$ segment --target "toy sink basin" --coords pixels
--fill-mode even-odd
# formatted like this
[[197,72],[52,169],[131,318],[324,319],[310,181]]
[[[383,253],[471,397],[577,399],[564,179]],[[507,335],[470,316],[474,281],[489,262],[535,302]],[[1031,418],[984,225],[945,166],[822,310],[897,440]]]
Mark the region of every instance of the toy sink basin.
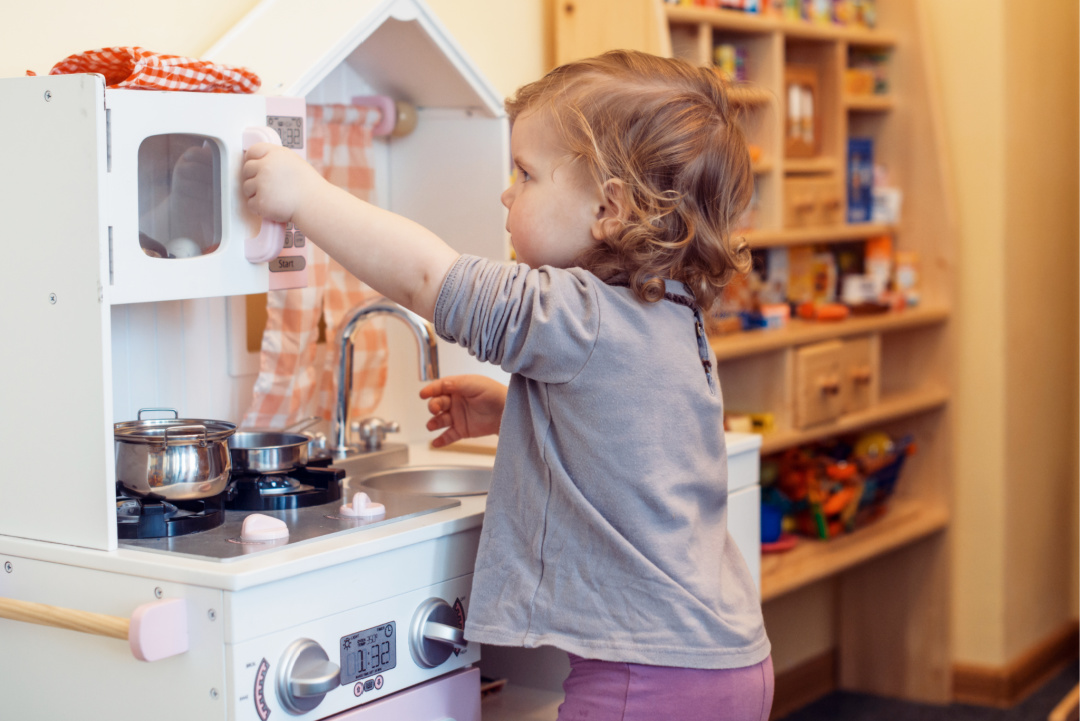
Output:
[[393,493],[424,495],[444,497],[481,495],[489,492],[492,476],[492,469],[483,467],[444,465],[426,465],[395,468],[374,473],[363,478],[359,485],[362,488]]

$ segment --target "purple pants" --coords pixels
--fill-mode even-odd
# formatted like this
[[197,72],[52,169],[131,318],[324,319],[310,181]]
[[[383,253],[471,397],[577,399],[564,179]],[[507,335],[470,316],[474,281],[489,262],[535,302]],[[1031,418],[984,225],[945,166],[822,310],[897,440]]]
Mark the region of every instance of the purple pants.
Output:
[[767,721],[773,700],[774,680],[771,657],[756,665],[743,668],[713,670],[654,666],[592,660],[570,654],[571,672],[564,683],[565,699],[559,710],[558,721],[655,721],[659,719],[676,719],[680,721]]

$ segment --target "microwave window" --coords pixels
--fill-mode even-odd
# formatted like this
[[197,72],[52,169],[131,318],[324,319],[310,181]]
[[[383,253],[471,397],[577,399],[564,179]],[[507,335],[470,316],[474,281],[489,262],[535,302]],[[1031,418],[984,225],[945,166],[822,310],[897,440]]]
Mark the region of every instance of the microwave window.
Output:
[[139,244],[144,253],[151,257],[165,259],[184,259],[213,253],[220,245],[222,228],[221,205],[221,159],[218,145],[208,137],[186,134],[169,134],[147,137],[140,146],[138,156]]

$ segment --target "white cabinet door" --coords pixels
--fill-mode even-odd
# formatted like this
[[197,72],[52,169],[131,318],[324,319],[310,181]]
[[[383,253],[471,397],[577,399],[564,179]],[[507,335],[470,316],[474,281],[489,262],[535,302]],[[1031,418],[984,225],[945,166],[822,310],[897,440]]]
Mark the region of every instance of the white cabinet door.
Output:
[[741,552],[760,592],[761,584],[760,521],[760,486],[754,485],[739,490],[729,495],[728,514],[728,523],[729,533]]

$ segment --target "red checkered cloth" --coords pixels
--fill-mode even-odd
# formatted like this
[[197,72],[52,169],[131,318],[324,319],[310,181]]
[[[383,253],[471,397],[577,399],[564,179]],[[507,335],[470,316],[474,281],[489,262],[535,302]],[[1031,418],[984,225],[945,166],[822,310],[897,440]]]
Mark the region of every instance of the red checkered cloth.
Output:
[[[285,427],[311,415],[330,419],[336,400],[335,374],[340,354],[338,338],[348,311],[378,296],[315,245],[311,246],[311,285],[304,289],[274,291],[268,294],[268,323],[263,337],[259,376],[256,382],[254,398],[241,424],[245,427]],[[374,177],[369,156],[372,145],[371,128],[381,119],[378,110],[342,105],[312,106],[308,106],[307,152],[309,161],[331,182],[366,200],[374,189]],[[353,380],[349,418],[368,416],[380,402],[387,377],[387,342],[381,319],[365,322],[354,337]],[[327,345],[322,353],[317,352],[318,322],[321,314],[327,321]]]
[[190,91],[216,93],[254,93],[261,85],[260,78],[250,70],[222,65],[192,58],[155,53],[139,47],[111,47],[72,55],[56,64],[50,71],[51,75],[86,73],[102,74],[105,78],[107,87],[175,91]]

